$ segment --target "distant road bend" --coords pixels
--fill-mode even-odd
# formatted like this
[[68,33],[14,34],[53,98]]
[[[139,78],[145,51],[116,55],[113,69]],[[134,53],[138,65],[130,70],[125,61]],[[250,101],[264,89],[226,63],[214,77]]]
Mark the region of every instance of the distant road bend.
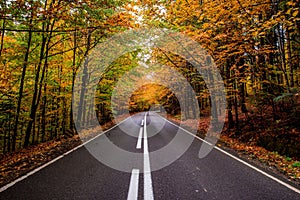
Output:
[[[1,188],[0,200],[19,199],[33,200],[62,199],[71,199],[132,200],[141,199],[150,200],[154,199],[169,200],[177,199],[184,200],[272,200],[300,200],[300,193],[299,186],[293,186],[266,172],[253,166],[246,162],[217,147],[212,150],[209,155],[202,159],[198,159],[198,153],[203,141],[198,138],[194,140],[186,152],[173,163],[159,170],[150,171],[155,164],[149,154],[169,144],[175,136],[179,127],[153,112],[137,114],[123,121],[106,132],[112,143],[125,150],[143,155],[142,168],[133,167],[131,173],[113,169],[95,159],[83,145],[76,148],[28,174]],[[96,146],[103,139],[104,133],[89,141],[86,145]],[[125,133],[123,127],[129,127],[132,135]],[[152,130],[159,130],[155,135]]]

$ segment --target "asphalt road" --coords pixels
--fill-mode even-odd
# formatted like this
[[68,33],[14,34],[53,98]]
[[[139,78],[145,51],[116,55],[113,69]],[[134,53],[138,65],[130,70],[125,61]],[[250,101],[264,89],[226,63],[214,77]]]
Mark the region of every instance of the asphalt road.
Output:
[[[106,199],[110,200],[127,199],[159,199],[163,200],[176,199],[189,200],[198,199],[209,200],[213,199],[226,200],[254,200],[258,199],[265,200],[300,200],[300,189],[282,182],[268,172],[264,172],[243,162],[218,148],[214,148],[206,158],[198,159],[198,153],[203,141],[196,139],[156,114],[152,113],[145,117],[145,113],[139,113],[105,133],[110,142],[119,148],[139,155],[133,159],[119,156],[108,150],[95,155],[114,158],[110,162],[122,160],[122,163],[115,162],[115,168],[125,169],[122,171],[112,168],[98,161],[87,149],[96,150],[103,142],[107,142],[103,134],[86,144],[87,148],[81,147],[71,152],[54,162],[42,168],[31,175],[6,187],[0,189],[0,200],[19,199],[37,200],[44,199]],[[174,162],[160,169],[158,169],[182,149],[185,153]],[[171,156],[160,156],[151,155],[170,144],[172,151],[165,151]],[[180,142],[172,143],[175,139],[177,135],[182,135],[181,141],[194,139],[185,152],[185,146]]]

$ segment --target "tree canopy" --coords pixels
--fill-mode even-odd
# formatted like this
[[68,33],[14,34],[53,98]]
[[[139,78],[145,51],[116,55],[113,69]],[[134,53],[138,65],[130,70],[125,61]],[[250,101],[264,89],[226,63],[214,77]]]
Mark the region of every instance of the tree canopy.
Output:
[[[299,2],[295,0],[255,0],[251,1],[241,0],[203,0],[199,1],[189,0],[163,1],[75,0],[71,1],[63,0],[11,0],[0,3],[0,123],[0,149],[4,153],[64,136],[68,137],[75,134],[72,110],[72,93],[77,72],[91,51],[100,43],[116,33],[135,28],[164,28],[180,32],[198,42],[212,57],[221,73],[226,88],[227,116],[228,128],[239,135],[246,122],[255,130],[257,115],[261,120],[261,127],[265,119],[275,123],[286,115],[295,121],[299,121],[300,47],[300,19]],[[201,109],[201,116],[208,116],[212,100],[202,76],[196,73],[195,67],[178,55],[156,49],[146,52],[140,50],[124,55],[113,62],[99,83],[95,103],[91,105],[96,107],[98,120],[101,125],[113,119],[113,114],[120,114],[128,108],[132,112],[148,110],[154,105],[160,105],[168,113],[174,115],[184,115],[186,120],[196,113],[180,113],[178,99],[170,89],[158,84],[147,84],[137,89],[129,99],[124,99],[123,104],[111,100],[112,95],[118,81],[129,71],[139,66],[141,62],[156,63],[170,67],[183,75],[188,81],[196,94],[196,99]],[[85,124],[90,122],[89,104],[82,99],[83,110],[79,112],[80,118]],[[282,150],[294,155],[299,154],[299,134],[297,138],[291,145],[298,151]],[[165,75],[171,72],[163,68],[155,74]],[[132,79],[139,79],[140,75],[138,69]],[[265,117],[264,112],[271,113],[271,118]],[[126,91],[126,83],[119,92]],[[187,102],[194,97],[186,96]],[[260,140],[257,142],[266,143],[266,141]]]

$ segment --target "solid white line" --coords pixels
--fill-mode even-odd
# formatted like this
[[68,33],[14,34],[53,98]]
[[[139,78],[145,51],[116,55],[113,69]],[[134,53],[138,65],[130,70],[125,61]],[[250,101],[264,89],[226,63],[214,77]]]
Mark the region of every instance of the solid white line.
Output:
[[136,148],[137,149],[141,149],[142,136],[143,132],[143,127],[140,127],[140,129],[137,143]]
[[[263,171],[252,165],[247,162],[246,162],[235,156],[220,148],[216,146],[214,146],[215,149],[236,160],[247,166],[256,171],[264,175],[278,183],[290,189],[295,192],[300,194],[300,190],[292,186],[285,182],[284,182],[277,178],[271,175],[264,171]],[[180,127],[174,123],[163,117],[157,114],[159,116],[163,119],[167,121],[171,124],[179,128],[189,134],[193,136],[199,140],[206,143],[210,145],[212,145],[212,144],[206,141],[190,132]]]
[[273,176],[269,174],[264,171],[263,171],[252,165],[236,157],[220,148],[215,146],[214,148],[225,154],[230,157],[240,162],[256,171],[264,175],[273,180],[290,189],[294,191],[295,192],[300,194],[300,190],[288,184]]
[[72,149],[61,155],[46,163],[22,176],[4,186],[0,188],[0,192],[2,192],[28,177],[41,170],[51,164],[59,160],[65,156],[73,152],[87,144],[93,140],[99,137],[109,131],[113,129],[119,125],[123,123],[131,117],[127,117],[127,118],[123,120],[118,124],[115,125],[107,130],[96,136],[92,138],[80,145]]
[[139,183],[138,185],[139,181],[139,169],[133,169],[132,172],[130,182],[129,189],[128,193],[127,200],[137,200],[138,198],[138,189]]
[[151,175],[150,162],[148,147],[147,133],[146,124],[146,115],[145,113],[144,122],[144,200],[152,200],[154,199],[153,192]]

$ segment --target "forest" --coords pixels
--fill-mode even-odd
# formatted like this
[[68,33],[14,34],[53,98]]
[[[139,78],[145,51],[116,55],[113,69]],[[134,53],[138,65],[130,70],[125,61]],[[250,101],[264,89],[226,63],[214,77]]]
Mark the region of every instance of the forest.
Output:
[[[300,167],[300,93],[300,2],[295,0],[198,0],[155,1],[147,0],[32,0],[0,0],[0,151],[1,157],[36,145],[61,138],[70,138],[77,134],[74,123],[72,108],[72,96],[76,75],[90,53],[95,47],[115,34],[138,28],[163,28],[182,33],[200,44],[212,57],[221,74],[226,90],[226,122],[222,134],[229,141],[238,141],[244,144],[258,146],[293,161],[293,167]],[[194,66],[178,55],[157,48],[147,52],[138,50],[125,54],[113,62],[99,81],[95,103],[89,104],[82,99],[83,109],[78,115],[85,125],[93,126],[90,120],[89,106],[95,106],[98,121],[102,125],[114,120],[114,115],[122,115],[127,108],[132,113],[149,110],[156,105],[175,120],[181,118],[185,120],[195,117],[193,112],[181,113],[176,95],[168,88],[158,84],[146,84],[134,91],[129,100],[124,100],[122,104],[111,100],[114,88],[123,75],[144,63],[156,62],[169,67],[184,76],[195,92],[202,119],[209,119],[211,104],[210,94],[204,80],[196,71]],[[171,71],[162,69],[156,72],[162,76],[167,74],[171,77]],[[138,68],[131,78],[137,80],[141,72]],[[200,135],[205,134],[205,125],[197,128]],[[120,84],[125,92],[127,86]],[[187,101],[194,97],[186,96]]]

